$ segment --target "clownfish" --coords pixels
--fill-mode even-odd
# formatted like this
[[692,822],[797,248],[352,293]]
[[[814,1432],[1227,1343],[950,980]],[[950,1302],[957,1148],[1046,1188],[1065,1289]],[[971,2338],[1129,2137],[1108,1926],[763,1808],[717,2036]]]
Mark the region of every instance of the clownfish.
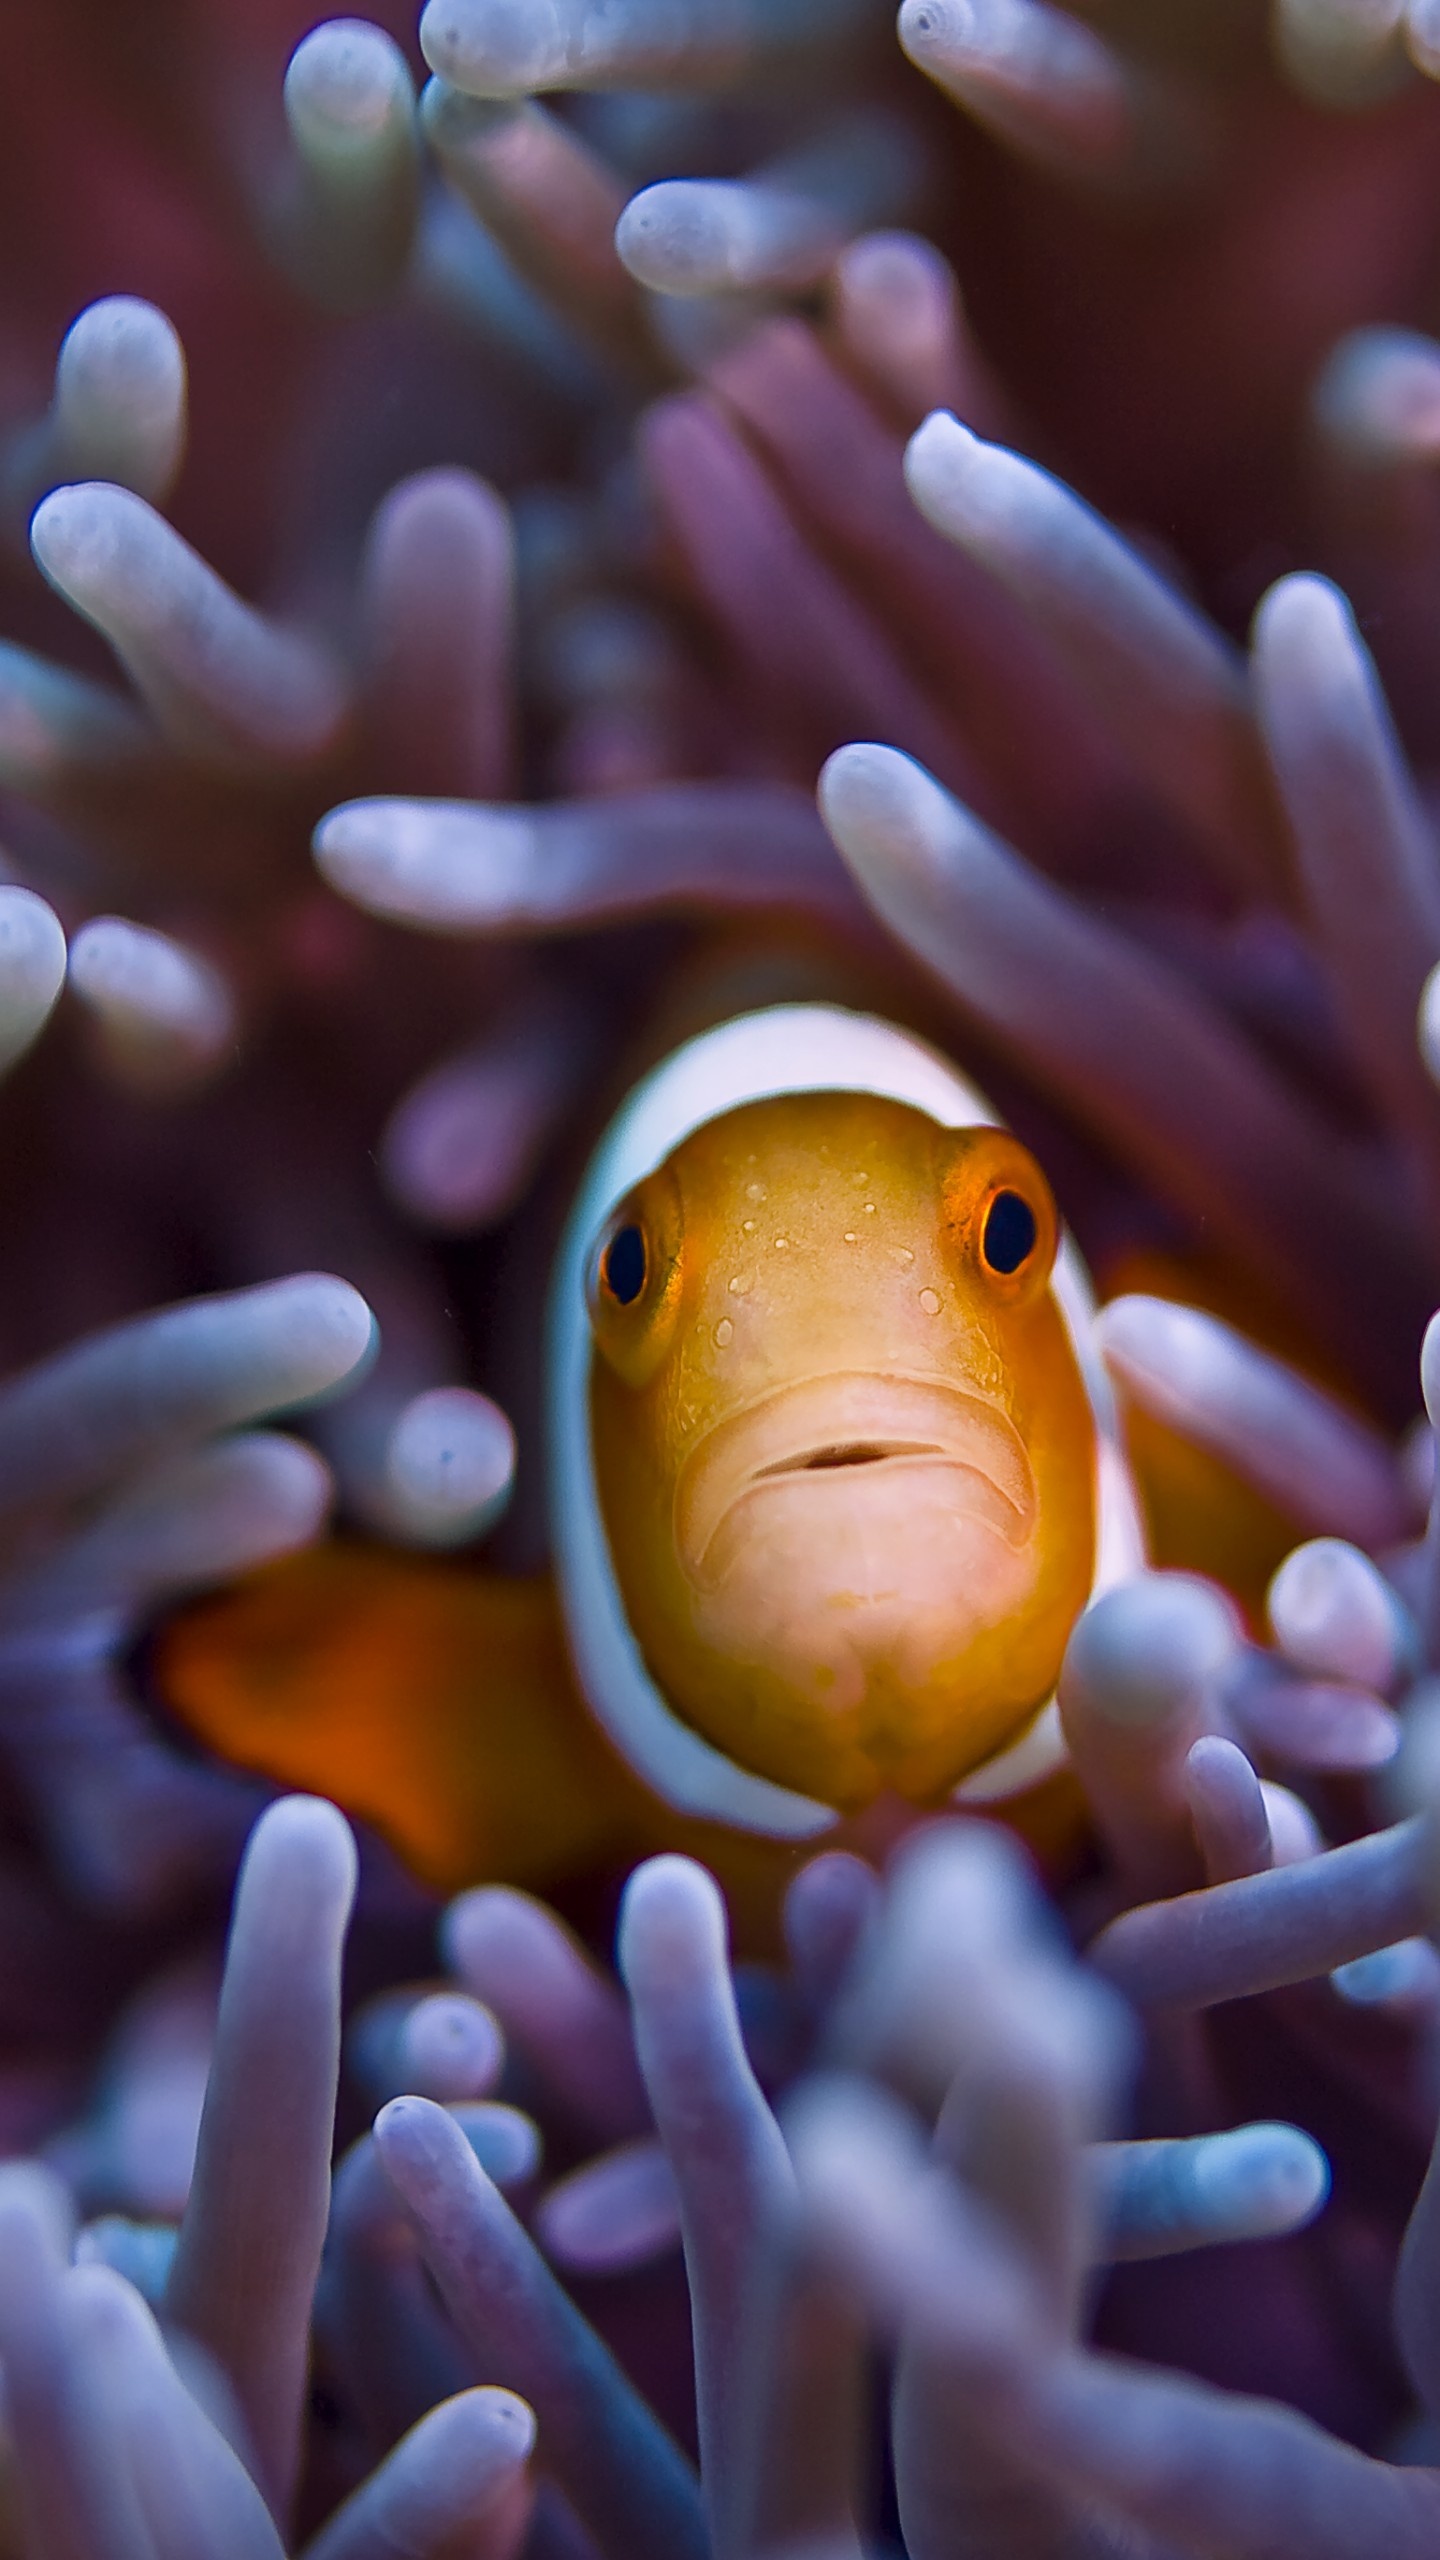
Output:
[[164,1707],[210,1750],[283,1783],[318,1787],[379,1829],[420,1876],[446,1892],[480,1879],[533,1883],[653,1845],[804,1844],[851,1830],[876,1807],[931,1809],[951,1799],[1018,1817],[1064,1761],[1053,1695],[1068,1634],[1086,1601],[1142,1563],[1141,1535],[1106,1382],[1092,1347],[1090,1287],[1038,1163],[950,1063],[909,1032],[833,1005],[806,1003],[741,1015],[686,1042],[635,1087],[592,1156],[558,1252],[547,1340],[552,1576],[513,1582],[473,1566],[337,1544],[272,1567],[172,1621],[157,1645]]

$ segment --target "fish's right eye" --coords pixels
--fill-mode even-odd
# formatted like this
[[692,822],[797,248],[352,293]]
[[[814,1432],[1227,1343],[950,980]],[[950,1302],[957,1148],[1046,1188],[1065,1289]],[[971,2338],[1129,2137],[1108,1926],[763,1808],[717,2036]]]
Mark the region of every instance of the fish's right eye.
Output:
[[1019,1271],[1037,1245],[1039,1230],[1035,1212],[1022,1193],[1006,1186],[996,1192],[985,1214],[981,1243],[982,1256],[991,1270],[1008,1277]]
[[619,1228],[605,1247],[601,1257],[600,1274],[603,1286],[620,1306],[630,1306],[640,1297],[644,1289],[648,1271],[648,1254],[643,1230],[632,1221]]

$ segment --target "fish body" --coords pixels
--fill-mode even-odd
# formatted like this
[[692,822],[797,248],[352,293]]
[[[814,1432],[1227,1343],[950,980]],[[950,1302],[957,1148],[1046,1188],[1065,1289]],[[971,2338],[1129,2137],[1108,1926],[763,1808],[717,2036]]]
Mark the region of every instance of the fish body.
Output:
[[564,1652],[550,1595],[470,1568],[354,1549],[292,1560],[172,1625],[161,1642],[160,1681],[169,1705],[215,1751],[286,1782],[319,1786],[378,1825],[425,1878],[447,1889],[490,1875],[537,1883],[613,1849],[731,1839],[786,1848],[887,1825],[952,1796],[1002,1812],[1033,1800],[1064,1759],[1052,1694],[1068,1630],[1091,1593],[1139,1565],[1137,1520],[1091,1335],[1089,1286],[1036,1163],[946,1059],[907,1032],[835,1005],[774,1005],[690,1039],[637,1085],[591,1157],[556,1261],[547,1344],[551,1529]]
[[[549,1342],[551,1531],[571,1647],[585,1698],[630,1766],[677,1810],[780,1838],[813,1838],[883,1791],[934,1804],[967,1780],[975,1801],[1030,1785],[1061,1757],[1051,1695],[1068,1630],[1092,1591],[1138,1566],[1140,1542],[1106,1384],[1089,1344],[1093,1310],[1083,1266],[1059,1227],[1044,1177],[973,1086],[929,1045],[879,1019],[829,1005],[777,1006],[732,1020],[689,1041],[640,1083],[590,1162],[557,1261]],[[628,1306],[606,1285],[605,1257],[638,1226],[648,1261],[643,1287]],[[1014,1220],[1034,1238],[1007,1271],[983,1251],[995,1202]]]

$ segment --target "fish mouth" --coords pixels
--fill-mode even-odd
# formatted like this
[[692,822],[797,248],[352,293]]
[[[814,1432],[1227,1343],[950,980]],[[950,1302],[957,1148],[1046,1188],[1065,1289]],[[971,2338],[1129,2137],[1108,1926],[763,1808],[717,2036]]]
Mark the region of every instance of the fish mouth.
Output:
[[828,1444],[775,1462],[756,1471],[754,1481],[758,1483],[779,1476],[877,1464],[893,1458],[936,1456],[944,1454],[941,1444],[933,1442],[893,1440]]
[[688,1457],[676,1488],[676,1549],[687,1572],[699,1583],[714,1583],[746,1528],[759,1536],[781,1503],[790,1514],[813,1497],[815,1534],[823,1541],[827,1522],[860,1509],[900,1513],[928,1499],[990,1531],[1012,1550],[1027,1545],[1035,1524],[1038,1497],[1028,1453],[1012,1421],[988,1398],[946,1380],[892,1373],[847,1372],[793,1382],[712,1427]]

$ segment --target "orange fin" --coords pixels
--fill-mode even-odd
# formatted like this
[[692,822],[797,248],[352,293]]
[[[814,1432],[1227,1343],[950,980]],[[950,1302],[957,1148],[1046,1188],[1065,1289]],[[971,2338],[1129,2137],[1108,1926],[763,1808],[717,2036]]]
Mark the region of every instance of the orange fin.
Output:
[[336,1541],[269,1566],[177,1615],[159,1633],[154,1656],[157,1691],[167,1711],[217,1756],[280,1784],[323,1793],[383,1834],[418,1878],[446,1894],[479,1880],[537,1885],[601,1862],[618,1846],[635,1791],[577,1695],[549,1577],[505,1578],[462,1564]]
[[[216,1756],[282,1786],[323,1793],[384,1836],[416,1877],[447,1896],[475,1882],[505,1882],[536,1889],[667,1847],[708,1863],[725,1884],[738,1952],[776,1956],[782,1888],[814,1849],[736,1833],[674,1813],[639,1784],[595,1725],[574,1684],[550,1577],[505,1578],[462,1564],[336,1541],[266,1567],[172,1617],[159,1631],[152,1655],[154,1686],[167,1714]],[[1008,1812],[1048,1870],[1071,1865],[1080,1824],[1069,1771]],[[882,1858],[891,1844],[861,1818],[818,1842]],[[895,1806],[899,1831],[914,1822],[913,1809]]]

